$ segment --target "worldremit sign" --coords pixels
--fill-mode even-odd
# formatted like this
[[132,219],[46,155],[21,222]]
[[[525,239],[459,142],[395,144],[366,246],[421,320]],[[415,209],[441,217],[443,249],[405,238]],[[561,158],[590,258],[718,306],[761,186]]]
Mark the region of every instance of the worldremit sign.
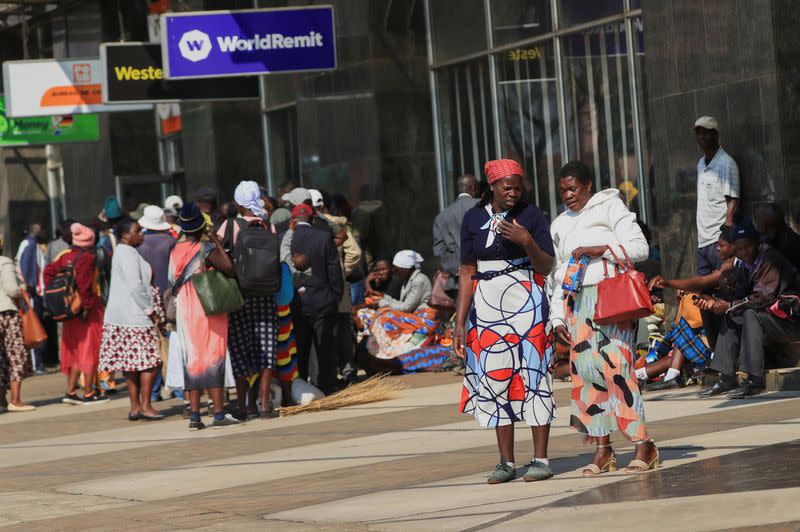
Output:
[[220,78],[196,80],[166,80],[163,73],[161,45],[146,43],[103,43],[100,48],[101,61],[104,66],[105,76],[103,99],[105,103],[156,102],[186,100],[256,99],[260,96],[257,77],[239,78]]
[[161,15],[163,65],[165,78],[170,79],[239,76],[283,72],[332,70],[336,68],[336,57],[333,6],[311,6],[297,8],[175,13]]
[[89,59],[10,61],[3,63],[3,82],[7,116],[14,117],[64,115],[119,111],[131,111],[152,109],[152,105],[107,105],[102,102],[103,84],[101,62],[96,58]]

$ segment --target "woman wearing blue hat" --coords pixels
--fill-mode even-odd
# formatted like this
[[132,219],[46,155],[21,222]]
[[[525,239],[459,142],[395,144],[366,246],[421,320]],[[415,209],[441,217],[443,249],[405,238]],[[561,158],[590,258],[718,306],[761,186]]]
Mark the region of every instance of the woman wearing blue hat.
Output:
[[207,389],[214,406],[214,428],[240,423],[237,419],[223,411],[223,396],[228,320],[227,314],[207,315],[190,280],[191,276],[202,271],[207,267],[214,268],[229,277],[233,275],[233,264],[224,249],[220,240],[211,228],[207,228],[202,212],[196,203],[187,203],[180,209],[179,222],[183,237],[175,246],[170,256],[169,279],[176,294],[176,330],[185,366],[185,388],[190,404],[190,430],[199,430],[205,428],[199,412],[202,389]]

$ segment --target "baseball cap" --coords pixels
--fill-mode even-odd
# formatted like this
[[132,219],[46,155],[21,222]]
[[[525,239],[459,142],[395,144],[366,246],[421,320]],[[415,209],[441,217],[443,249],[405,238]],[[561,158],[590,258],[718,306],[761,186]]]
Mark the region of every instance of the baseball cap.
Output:
[[710,130],[719,130],[718,123],[716,119],[710,116],[702,116],[696,120],[694,126],[695,128],[700,127]]
[[311,197],[312,206],[316,208],[320,208],[324,206],[324,202],[322,193],[315,189],[309,189],[308,191]]
[[304,203],[304,202],[312,199],[310,192],[304,188],[299,187],[294,189],[290,192],[283,195],[281,199],[293,205],[299,205]]
[[305,216],[310,217],[314,215],[314,211],[313,211],[312,207],[304,203],[302,203],[295,206],[292,210],[292,217],[296,218],[301,216]]
[[734,242],[741,239],[749,239],[758,240],[761,236],[759,232],[752,223],[745,222],[744,224],[735,227],[733,231],[733,240]]

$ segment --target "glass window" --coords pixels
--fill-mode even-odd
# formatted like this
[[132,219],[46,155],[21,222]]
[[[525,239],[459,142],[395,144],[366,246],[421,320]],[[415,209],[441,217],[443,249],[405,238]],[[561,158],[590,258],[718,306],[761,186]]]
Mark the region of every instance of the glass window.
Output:
[[624,11],[623,0],[559,0],[559,23],[561,28],[579,24],[621,13]]
[[292,179],[297,182],[300,176],[298,139],[297,124],[297,114],[295,105],[287,108],[268,113],[270,144],[270,153],[272,165],[272,171],[279,186],[283,180]]
[[563,41],[563,68],[569,153],[582,161],[592,169],[595,177],[595,191],[610,187],[620,188],[632,210],[639,211],[638,164],[636,155],[629,72],[624,24],[621,22],[612,26],[604,26],[566,37]]
[[641,158],[643,162],[644,175],[641,181],[645,186],[639,195],[639,202],[646,202],[647,222],[652,225],[657,219],[655,210],[656,203],[652,201],[652,197],[655,192],[653,165],[650,147],[650,129],[646,126],[647,120],[647,111],[646,102],[647,86],[645,72],[645,47],[642,16],[630,18],[633,29],[634,42],[635,86],[638,103],[638,110],[642,142],[641,151]]
[[552,25],[550,5],[550,0],[492,0],[491,5],[494,45],[501,45],[539,35],[552,31]]
[[630,0],[630,8],[631,10],[640,9],[641,7],[641,0]]
[[483,0],[433,0],[429,1],[434,58],[435,62],[440,62],[487,49],[486,28],[484,5]]
[[526,174],[527,201],[534,203],[554,218],[558,213],[554,177],[563,164],[560,144],[555,61],[552,41],[533,46],[528,50],[525,58],[507,52],[497,57],[500,134],[503,157],[518,160]]
[[456,179],[465,174],[472,174],[480,179],[483,175],[483,164],[488,160],[495,158],[496,150],[494,136],[488,60],[479,60],[443,69],[437,71],[437,77],[441,123],[441,139],[444,175],[447,186],[447,203],[455,199]]

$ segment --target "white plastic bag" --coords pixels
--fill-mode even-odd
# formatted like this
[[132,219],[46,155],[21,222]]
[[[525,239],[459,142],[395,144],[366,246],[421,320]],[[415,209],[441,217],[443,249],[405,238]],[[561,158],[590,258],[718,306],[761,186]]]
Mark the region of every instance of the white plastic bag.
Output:
[[167,371],[166,382],[166,386],[175,390],[183,390],[185,385],[184,376],[184,363],[179,335],[174,331],[169,334],[169,345]]
[[324,398],[325,394],[313,385],[299,378],[292,381],[292,398],[295,404],[303,406],[307,405],[313,401]]

